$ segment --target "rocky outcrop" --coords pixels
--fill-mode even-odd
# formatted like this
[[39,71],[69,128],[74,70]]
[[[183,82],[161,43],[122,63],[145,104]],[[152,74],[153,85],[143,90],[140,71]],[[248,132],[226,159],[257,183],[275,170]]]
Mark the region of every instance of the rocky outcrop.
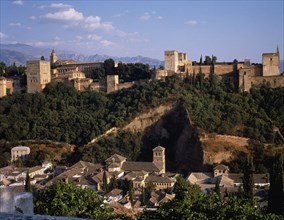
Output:
[[204,155],[204,162],[208,164],[215,164],[220,163],[224,161],[228,161],[233,160],[237,153],[242,152],[248,153],[248,151],[247,147],[249,144],[249,138],[240,137],[236,136],[226,135],[208,134],[204,133],[203,134],[200,140],[202,144]]
[[152,149],[158,145],[161,145],[166,148],[167,170],[179,171],[186,173],[192,171],[204,171],[208,165],[219,163],[223,161],[229,161],[234,159],[235,155],[239,152],[247,152],[246,146],[248,146],[249,139],[240,137],[225,135],[208,134],[195,126],[193,122],[190,119],[190,112],[187,111],[180,102],[174,102],[159,106],[139,115],[126,125],[120,128],[113,128],[95,139],[91,143],[93,144],[98,141],[122,130],[138,131],[143,133],[141,155],[140,159],[151,161]]
[[130,129],[130,130],[143,131],[150,126],[154,124],[160,120],[164,115],[168,114],[173,111],[176,107],[177,106],[177,102],[173,102],[175,103],[164,104],[166,105],[161,105],[155,108],[149,110],[148,112],[140,114],[140,115],[136,117],[128,124],[121,129],[125,130]]

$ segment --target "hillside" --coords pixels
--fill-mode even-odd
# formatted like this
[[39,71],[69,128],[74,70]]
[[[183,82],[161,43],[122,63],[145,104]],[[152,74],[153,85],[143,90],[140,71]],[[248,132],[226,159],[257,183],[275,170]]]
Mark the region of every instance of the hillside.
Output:
[[284,88],[273,89],[266,86],[252,89],[250,93],[242,93],[234,92],[232,84],[224,84],[216,78],[203,79],[198,76],[193,84],[173,76],[164,81],[154,82],[109,94],[90,91],[79,92],[61,83],[53,83],[47,86],[42,93],[32,94],[17,94],[0,99],[0,137],[3,141],[0,147],[0,162],[5,163],[4,155],[9,154],[11,145],[5,145],[5,141],[30,140],[49,140],[76,145],[74,152],[70,152],[63,157],[64,162],[73,163],[80,159],[95,162],[102,161],[112,154],[117,153],[124,155],[130,160],[152,160],[152,149],[159,144],[167,148],[167,166],[169,170],[178,170],[183,171],[204,169],[215,163],[219,163],[223,159],[233,160],[247,150],[243,147],[248,145],[249,152],[255,152],[262,153],[265,145],[272,149],[276,149],[283,143],[280,135],[284,130]]

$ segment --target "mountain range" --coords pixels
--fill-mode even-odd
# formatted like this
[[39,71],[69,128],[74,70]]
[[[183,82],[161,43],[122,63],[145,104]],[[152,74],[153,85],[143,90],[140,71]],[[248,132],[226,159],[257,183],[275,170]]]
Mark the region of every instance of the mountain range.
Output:
[[[34,60],[38,59],[42,56],[46,57],[48,60],[52,49],[46,48],[34,47],[26,44],[22,44],[16,43],[18,44],[0,44],[0,61],[4,62],[7,65],[12,65],[15,61],[16,65],[26,65],[26,60]],[[57,50],[57,54],[60,59],[71,59],[80,62],[103,61],[110,58],[117,62],[132,63],[142,63],[147,64],[151,67],[157,66],[155,67],[163,66],[164,62],[157,59],[146,57],[140,55],[133,57],[119,57],[115,56],[94,54],[95,55],[89,55],[79,54],[72,51],[64,50]],[[284,60],[280,60],[280,73],[284,72]]]
[[[7,64],[5,65],[12,65],[15,61],[16,65],[26,65],[26,60],[33,60],[38,59],[42,56],[46,57],[48,60],[52,49],[46,48],[39,48],[24,44],[0,44],[0,60]],[[75,53],[71,51],[63,50],[57,50],[56,53],[60,59],[71,59],[80,62],[99,61],[103,61],[110,58],[117,62],[132,63],[142,63],[147,64],[151,67],[163,65],[163,61],[139,55],[134,57],[121,57],[106,55],[101,55],[97,54],[93,55],[87,55]]]

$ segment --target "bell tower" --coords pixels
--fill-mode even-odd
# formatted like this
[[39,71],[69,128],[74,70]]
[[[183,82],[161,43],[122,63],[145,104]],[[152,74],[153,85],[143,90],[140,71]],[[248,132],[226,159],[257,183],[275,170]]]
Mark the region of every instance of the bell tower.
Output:
[[53,65],[58,59],[57,55],[54,49],[53,49],[50,56],[50,64]]
[[153,162],[159,169],[162,174],[166,172],[165,163],[165,148],[161,147],[162,146],[158,146],[152,150],[153,152]]

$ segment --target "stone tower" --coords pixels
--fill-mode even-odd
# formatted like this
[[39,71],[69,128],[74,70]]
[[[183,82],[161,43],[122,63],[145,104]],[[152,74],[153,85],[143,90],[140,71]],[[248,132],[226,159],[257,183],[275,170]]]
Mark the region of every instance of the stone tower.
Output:
[[280,56],[279,49],[277,46],[277,50],[276,53],[263,53],[262,56],[263,72],[263,76],[275,76],[280,75]]
[[160,169],[160,173],[164,173],[166,172],[165,163],[165,148],[161,147],[162,146],[158,146],[152,150],[153,152],[153,163]]
[[6,82],[7,82],[5,77],[0,77],[0,98],[6,96],[7,94],[6,90],[7,86],[6,88]]
[[30,93],[40,92],[44,89],[47,84],[51,82],[50,62],[45,60],[35,60],[31,61],[27,61],[27,92]]
[[58,59],[57,55],[54,49],[53,49],[50,56],[50,65],[53,65],[55,62],[56,64],[56,62]]
[[106,80],[106,89],[107,93],[110,93],[118,90],[119,80],[119,76],[117,75],[107,75]]
[[176,73],[178,70],[178,65],[179,61],[178,56],[178,52],[174,50],[172,51],[165,51],[164,54],[164,63],[165,69],[169,74],[174,73]]

